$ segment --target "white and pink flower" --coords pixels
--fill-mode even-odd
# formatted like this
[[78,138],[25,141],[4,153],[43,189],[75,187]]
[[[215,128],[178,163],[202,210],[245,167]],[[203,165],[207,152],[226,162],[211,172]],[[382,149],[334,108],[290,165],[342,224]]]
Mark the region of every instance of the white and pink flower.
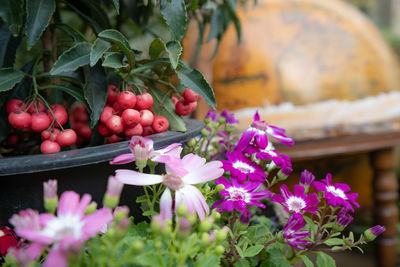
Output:
[[287,186],[284,184],[280,187],[281,195],[277,194],[273,195],[271,199],[272,201],[277,202],[283,205],[288,212],[300,213],[305,212],[309,212],[315,214],[318,209],[317,205],[318,205],[319,201],[317,195],[314,193],[307,195],[305,194],[305,190],[303,186],[298,185],[294,185],[294,194],[289,191]]

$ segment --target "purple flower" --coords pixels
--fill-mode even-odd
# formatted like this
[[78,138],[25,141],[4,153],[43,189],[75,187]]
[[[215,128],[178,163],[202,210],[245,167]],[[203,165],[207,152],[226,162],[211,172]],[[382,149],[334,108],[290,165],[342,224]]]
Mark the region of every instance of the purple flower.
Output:
[[353,217],[349,214],[348,214],[346,209],[344,208],[342,208],[337,215],[336,222],[338,230],[337,228],[337,230],[341,231],[346,227],[353,221]]
[[261,121],[257,110],[254,116],[254,120],[250,127],[243,133],[237,145],[236,149],[241,151],[247,147],[250,143],[254,136],[254,142],[259,148],[263,149],[267,147],[268,143],[268,135],[270,135],[283,144],[291,147],[294,143],[293,139],[285,135],[285,130],[281,128],[267,124],[265,121]]
[[205,121],[206,123],[210,122],[215,123],[218,121],[219,116],[217,112],[212,110],[209,110],[207,113],[206,118],[205,116]]
[[230,212],[235,209],[242,213],[247,210],[247,205],[257,206],[261,208],[265,208],[265,205],[263,203],[256,201],[272,197],[271,196],[271,192],[267,190],[259,191],[257,192],[262,183],[249,181],[243,184],[238,182],[235,178],[231,178],[231,183],[226,178],[222,177],[215,182],[217,184],[223,184],[226,189],[218,193],[225,197],[221,199],[214,203],[213,208],[217,207],[221,205],[222,206],[216,210],[219,212],[226,211]]
[[300,185],[301,185],[307,188],[310,186],[315,179],[315,177],[312,173],[307,170],[305,170],[301,173],[300,180]]
[[353,205],[359,209],[359,205],[356,201],[358,194],[356,193],[350,193],[346,194],[346,192],[350,191],[351,189],[347,184],[337,183],[334,186],[332,183],[332,174],[328,173],[325,179],[321,180],[325,183],[314,181],[313,184],[314,188],[319,191],[323,191],[328,205],[331,205],[333,207],[342,206],[348,210],[354,212]]
[[227,152],[226,155],[228,160],[222,160],[223,164],[223,167],[226,172],[230,171],[231,176],[238,179],[242,184],[246,180],[247,176],[251,181],[263,182],[266,177],[266,174],[259,165],[255,164],[248,158],[244,156],[241,152],[237,151],[233,151],[231,152]]
[[261,149],[257,146],[253,144],[250,145],[243,151],[249,155],[256,154],[256,158],[261,159],[259,160],[264,160],[268,159],[273,161],[276,165],[282,168],[291,167],[291,162],[289,157],[283,154],[278,153],[274,148],[272,144],[273,143],[268,143],[267,147],[263,149]]
[[383,233],[387,229],[383,226],[379,225],[375,225],[364,232],[364,237],[366,240],[367,241],[372,241],[377,237]]
[[221,117],[224,117],[226,120],[226,124],[232,127],[233,126],[237,125],[239,122],[240,121],[236,119],[233,113],[229,114],[227,110],[223,110],[221,113]]
[[305,226],[305,223],[301,214],[297,213],[296,213],[292,215],[291,215],[283,229],[283,236],[287,244],[288,244],[293,247],[301,250],[305,250],[304,246],[308,246],[312,244],[311,243],[303,239],[311,234],[307,231],[297,231],[299,230]]
[[243,224],[249,224],[250,220],[252,215],[250,211],[246,210],[239,216],[239,222]]
[[307,196],[304,192],[304,187],[298,185],[294,185],[294,195],[289,191],[287,186],[284,183],[280,188],[280,190],[282,195],[276,194],[272,196],[271,200],[279,203],[283,205],[288,212],[300,213],[303,212],[310,212],[315,214],[318,209],[317,205],[318,205],[319,201],[317,195],[313,193]]

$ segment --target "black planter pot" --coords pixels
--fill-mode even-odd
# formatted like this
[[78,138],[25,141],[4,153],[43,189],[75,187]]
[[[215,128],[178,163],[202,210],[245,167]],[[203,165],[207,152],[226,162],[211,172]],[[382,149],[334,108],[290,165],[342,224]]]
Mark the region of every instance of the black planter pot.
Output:
[[[132,164],[112,166],[107,163],[116,156],[125,153],[130,153],[128,145],[129,141],[62,152],[51,154],[46,154],[5,158],[0,160],[0,226],[8,224],[9,218],[15,213],[27,208],[36,209],[43,212],[43,182],[52,179],[58,179],[58,193],[68,190],[73,190],[80,194],[87,193],[91,194],[94,201],[101,205],[103,195],[106,189],[107,181],[109,175],[113,175],[115,170],[121,168],[134,168]],[[184,142],[194,137],[199,133],[203,126],[202,122],[195,120],[189,119],[184,122],[186,122],[187,132],[183,133],[169,131],[151,136],[150,138],[154,140],[154,145],[155,149],[161,148],[173,143],[179,143]],[[142,220],[135,200],[138,195],[141,195],[141,188],[133,186],[125,186],[121,198],[120,204],[130,206],[132,215],[138,220]]]

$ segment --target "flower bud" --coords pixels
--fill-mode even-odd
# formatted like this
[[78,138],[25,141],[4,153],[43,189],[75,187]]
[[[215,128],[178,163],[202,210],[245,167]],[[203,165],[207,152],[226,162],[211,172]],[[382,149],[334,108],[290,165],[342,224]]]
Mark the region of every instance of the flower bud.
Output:
[[144,246],[143,242],[139,240],[135,240],[131,245],[132,246],[132,250],[135,252],[140,252],[142,251]]
[[44,192],[44,205],[46,210],[50,213],[54,214],[56,209],[58,205],[57,186],[57,180],[49,180],[48,182],[44,182],[43,184]]
[[383,233],[386,229],[384,226],[379,225],[375,225],[364,232],[364,237],[367,242],[372,241],[378,236]]
[[209,245],[210,243],[210,236],[209,234],[204,232],[203,234],[202,232],[201,239],[201,244],[205,246]]
[[239,217],[239,222],[246,225],[249,224],[250,220],[252,216],[252,213],[246,209]]
[[160,233],[161,232],[162,224],[160,215],[154,215],[151,222],[150,226],[153,233],[156,234]]
[[286,243],[286,242],[283,236],[283,232],[281,230],[281,233],[280,231],[276,237],[276,240],[281,243]]
[[226,118],[221,116],[218,118],[218,122],[221,124],[224,124],[226,122]]
[[216,241],[219,242],[220,242],[224,241],[227,237],[227,231],[224,230],[224,229],[220,229],[215,231]]
[[196,142],[194,139],[190,139],[186,144],[187,146],[191,147],[195,146]]
[[196,222],[197,218],[196,214],[192,213],[191,213],[187,215],[186,218],[187,220],[193,224]]
[[186,205],[182,203],[178,206],[177,211],[177,213],[179,217],[182,217],[186,215],[187,211]]
[[115,178],[116,177],[110,176],[108,180],[107,190],[104,196],[103,201],[104,206],[105,206],[112,209],[116,207],[118,205],[123,186],[124,185]]
[[235,132],[237,130],[238,126],[238,124],[226,124],[225,127],[225,131],[229,133]]
[[179,223],[179,230],[178,228],[179,233],[186,235],[186,234],[190,232],[192,225],[192,223],[185,218],[181,217],[183,218],[180,218]]
[[277,176],[279,181],[283,181],[287,179],[290,174],[293,170],[290,166],[286,166],[282,168],[278,171]]
[[[210,136],[209,135],[211,132],[211,129],[208,127],[204,128],[201,130],[201,135],[204,137]],[[209,128],[210,130],[208,130]]]
[[221,217],[221,213],[220,213],[215,209],[213,209],[211,214],[215,221],[219,220]]
[[162,248],[162,242],[160,240],[156,240],[154,243],[154,247],[158,250]]
[[86,214],[92,214],[96,211],[97,207],[97,203],[93,201],[86,207],[85,215]]
[[119,206],[115,208],[114,212],[114,216],[116,221],[119,221],[123,219],[128,218],[129,214],[129,208],[126,206]]
[[225,249],[222,245],[218,245],[215,249],[216,254],[221,255],[224,253]]
[[221,191],[225,190],[225,186],[222,184],[218,184],[216,187],[217,192],[221,192]]
[[210,230],[213,224],[214,220],[214,218],[212,217],[206,217],[208,218],[204,219],[200,222],[199,229],[202,232],[206,232]]

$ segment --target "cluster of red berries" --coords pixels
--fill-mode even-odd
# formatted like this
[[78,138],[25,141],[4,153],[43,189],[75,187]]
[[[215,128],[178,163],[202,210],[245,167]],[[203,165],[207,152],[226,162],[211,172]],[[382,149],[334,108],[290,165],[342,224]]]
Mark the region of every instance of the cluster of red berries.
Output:
[[190,114],[196,107],[197,106],[197,102],[200,98],[199,94],[194,93],[194,91],[188,88],[187,87],[184,91],[183,95],[183,99],[179,100],[178,97],[174,96],[172,98],[173,103],[174,102],[175,106],[175,110],[178,115],[182,116],[186,116]]
[[79,102],[74,102],[69,110],[71,128],[77,133],[77,139],[76,144],[78,145],[82,145],[90,143],[90,141],[92,134],[92,130],[89,125],[89,117],[84,104]]
[[29,103],[26,103],[18,99],[12,99],[7,103],[6,110],[8,114],[8,121],[13,128],[26,131],[41,132],[42,143],[40,149],[42,153],[51,153],[60,151],[61,146],[69,146],[76,143],[77,135],[73,129],[60,130],[55,127],[60,127],[68,121],[68,116],[67,112],[63,106],[58,104],[51,105],[47,112],[44,104],[40,101],[35,100]]
[[136,96],[131,90],[131,89],[128,85],[125,91],[119,92],[118,88],[113,85],[109,85],[108,88],[107,103],[102,112],[100,118],[100,122],[98,126],[98,132],[107,138],[106,143],[120,142],[121,138],[127,137],[129,138],[136,135],[147,136],[156,133],[162,132],[167,130],[169,126],[168,120],[162,116],[155,116],[152,109],[153,101],[153,97],[148,93],[144,93]]

